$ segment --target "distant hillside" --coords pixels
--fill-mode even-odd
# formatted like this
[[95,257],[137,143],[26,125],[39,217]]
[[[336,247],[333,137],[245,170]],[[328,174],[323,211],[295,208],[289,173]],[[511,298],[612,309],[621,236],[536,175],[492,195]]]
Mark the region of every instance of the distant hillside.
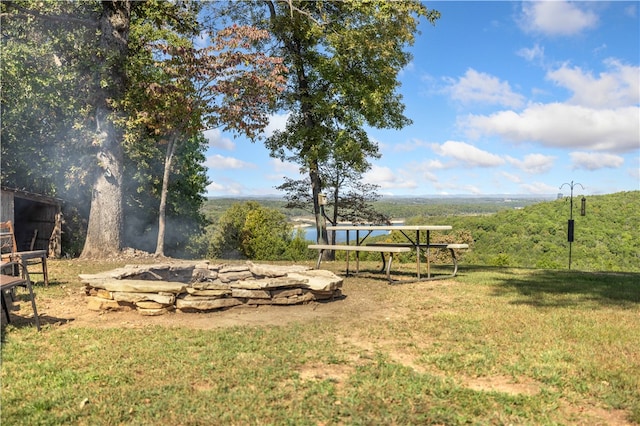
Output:
[[[473,249],[465,258],[465,262],[473,264],[500,265],[546,268],[568,268],[569,244],[567,240],[567,221],[569,217],[569,198],[558,200],[531,205],[518,210],[508,210],[485,216],[463,216],[430,218],[429,223],[444,223],[453,225],[455,230],[468,230],[474,239]],[[586,196],[586,216],[580,216],[580,196],[574,198],[575,237],[572,246],[572,269],[598,271],[615,271],[640,272],[640,190],[597,196]]]
[[545,198],[496,196],[477,197],[440,197],[434,198],[412,197],[385,197],[374,203],[375,209],[395,219],[420,216],[478,215],[490,214],[505,210],[516,209],[543,201]]
[[[519,208],[541,202],[544,198],[524,197],[493,196],[481,197],[440,197],[436,198],[420,197],[384,197],[380,200],[373,203],[376,210],[393,218],[406,218],[418,216],[478,215],[483,214],[489,214],[504,210]],[[304,216],[313,217],[313,212],[301,209],[285,209],[286,202],[283,198],[271,197],[220,197],[208,199],[203,206],[203,212],[211,221],[216,222],[223,213],[235,203],[242,203],[248,201],[255,201],[266,207],[276,209],[289,218]]]

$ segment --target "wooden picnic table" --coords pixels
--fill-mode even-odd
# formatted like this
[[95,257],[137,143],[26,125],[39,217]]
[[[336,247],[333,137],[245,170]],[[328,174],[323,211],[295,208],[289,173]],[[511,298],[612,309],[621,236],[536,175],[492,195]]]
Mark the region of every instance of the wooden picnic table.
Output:
[[[350,251],[356,251],[356,271],[359,271],[359,251],[377,251],[381,254],[383,265],[385,271],[385,262],[384,253],[389,253],[391,262],[393,252],[399,253],[401,248],[406,247],[415,250],[416,255],[417,275],[417,281],[437,279],[431,275],[429,256],[429,250],[433,248],[450,250],[454,266],[453,273],[449,276],[440,276],[436,278],[454,277],[457,272],[457,261],[454,250],[469,248],[467,244],[451,244],[431,243],[431,231],[447,231],[453,228],[449,225],[337,225],[327,226],[327,231],[346,231],[346,246],[333,245],[338,250],[342,250],[348,247]],[[382,231],[386,232],[399,231],[405,238],[407,243],[375,243],[364,245],[365,241],[374,231]],[[424,248],[426,252],[427,266],[427,276],[424,280],[421,276],[421,253]],[[309,247],[321,250],[317,266],[319,266],[322,250],[331,249],[332,245],[313,245]],[[355,247],[351,245],[351,232],[355,232]],[[389,273],[389,265],[387,265],[387,277],[391,281]],[[349,266],[349,256],[347,252],[347,273]],[[425,237],[423,241],[420,237],[422,232]]]

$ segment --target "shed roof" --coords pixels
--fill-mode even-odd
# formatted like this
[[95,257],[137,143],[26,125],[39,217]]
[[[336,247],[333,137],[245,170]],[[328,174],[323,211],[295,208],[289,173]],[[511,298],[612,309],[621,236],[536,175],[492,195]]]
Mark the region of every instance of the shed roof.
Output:
[[57,205],[58,206],[62,204],[62,200],[61,199],[45,195],[31,192],[14,188],[9,188],[3,186],[0,188],[2,192],[8,192],[13,193],[16,197],[27,199],[45,204]]

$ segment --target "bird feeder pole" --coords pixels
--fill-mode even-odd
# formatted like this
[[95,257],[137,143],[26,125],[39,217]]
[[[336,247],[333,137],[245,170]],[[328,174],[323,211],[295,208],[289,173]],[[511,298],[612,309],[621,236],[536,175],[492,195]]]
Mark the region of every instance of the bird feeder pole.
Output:
[[[583,185],[579,183],[571,181],[570,183],[564,183],[560,186],[560,190],[566,185],[570,187],[570,217],[568,221],[567,228],[567,239],[569,243],[569,260],[568,269],[571,269],[572,257],[572,243],[574,240],[574,231],[573,208],[573,191],[575,186],[580,186],[584,190]],[[583,195],[581,202],[581,215],[584,216],[586,207],[586,200]]]

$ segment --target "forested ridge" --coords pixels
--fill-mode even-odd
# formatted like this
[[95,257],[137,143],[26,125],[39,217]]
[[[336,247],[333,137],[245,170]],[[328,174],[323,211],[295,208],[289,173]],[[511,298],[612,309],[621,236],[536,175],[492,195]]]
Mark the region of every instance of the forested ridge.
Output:
[[[497,265],[556,269],[568,267],[569,245],[567,238],[567,223],[570,213],[570,199],[563,199],[539,203],[516,210],[505,210],[488,216],[454,216],[429,218],[429,222],[450,224],[456,229],[467,229],[473,238],[472,249],[465,257],[465,262],[474,264]],[[580,197],[574,197],[574,207],[575,233],[572,245],[572,269],[599,271],[617,271],[640,272],[640,191],[634,191],[586,197],[586,216],[580,216]]]

